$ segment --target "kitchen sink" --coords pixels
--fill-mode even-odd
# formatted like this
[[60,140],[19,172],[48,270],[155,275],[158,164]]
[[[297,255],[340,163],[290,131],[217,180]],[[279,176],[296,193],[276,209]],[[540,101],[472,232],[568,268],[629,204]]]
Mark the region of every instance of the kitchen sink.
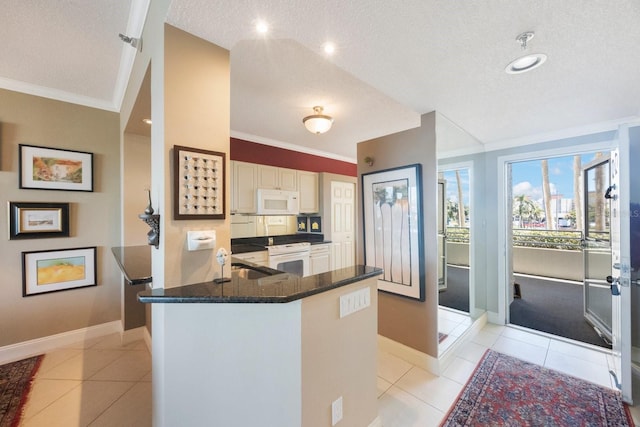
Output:
[[274,275],[279,273],[278,271],[262,267],[256,267],[242,263],[233,262],[231,265],[232,274],[238,277],[251,280],[254,280]]

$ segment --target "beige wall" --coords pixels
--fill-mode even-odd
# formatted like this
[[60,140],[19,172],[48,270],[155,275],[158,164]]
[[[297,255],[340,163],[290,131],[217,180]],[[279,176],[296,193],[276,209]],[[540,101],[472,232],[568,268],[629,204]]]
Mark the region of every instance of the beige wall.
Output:
[[[122,194],[123,206],[123,246],[148,245],[147,233],[150,229],[148,225],[138,218],[138,215],[143,213],[148,204],[148,199],[146,189],[150,188],[151,180],[151,163],[150,158],[151,154],[150,137],[131,134],[125,134],[123,148]],[[158,208],[157,204],[154,200],[153,205],[154,210]]]
[[[421,116],[421,127],[359,143],[357,148],[358,170],[358,182],[361,182],[361,174],[418,163],[422,165],[422,189],[425,280],[425,301],[419,301],[379,291],[378,333],[390,339],[408,346],[434,357],[438,355],[437,322],[437,220],[436,216],[437,190],[436,140],[435,129],[435,112]],[[358,244],[358,264],[364,261],[364,245]],[[358,221],[358,243],[363,241],[362,221]],[[368,156],[375,158],[373,166],[367,165],[363,159]],[[362,204],[362,192],[358,191],[358,210]]]
[[[135,246],[148,244],[147,234],[150,229],[146,223],[139,219],[138,215],[144,212],[148,204],[148,197],[146,189],[150,188],[151,176],[151,165],[150,158],[151,154],[150,137],[132,134],[124,134],[124,143],[122,149],[122,210],[123,214],[122,221],[123,246]],[[124,331],[145,325],[150,326],[150,309],[148,305],[140,303],[137,299],[137,293],[146,289],[146,284],[132,285],[123,280],[123,291],[121,312]],[[157,204],[153,204],[153,208],[157,209]]]
[[[302,339],[302,426],[331,426],[331,403],[340,397],[343,397],[343,420],[337,425],[354,426],[371,426],[378,413],[376,378],[377,356],[377,330],[376,326],[377,310],[377,278],[372,278],[302,299],[301,335]],[[340,297],[365,288],[369,288],[372,305],[340,319]]]
[[[120,236],[119,114],[0,89],[0,145],[1,149],[0,176],[0,220],[3,233],[7,233],[7,203],[11,201],[70,202],[70,237],[20,240],[8,240],[7,234],[0,238],[0,271],[2,275],[0,282],[0,346],[12,344],[120,319],[120,274],[110,248],[119,245]],[[26,297],[22,296],[21,252],[28,251],[73,248],[97,245],[97,262],[98,286]],[[18,147],[20,143],[94,153],[94,192],[35,190],[19,190],[18,185]]]
[[[217,46],[169,25],[165,25],[164,72],[164,159],[165,171],[171,171],[172,151],[174,144],[226,153],[225,178],[225,220],[173,220],[173,172],[164,174],[164,202],[162,210],[164,214],[164,272],[163,283],[153,283],[166,288],[209,280],[220,275],[220,268],[215,262],[215,252],[220,246],[230,250],[229,194],[230,98],[229,52]],[[199,229],[214,229],[217,235],[216,250],[187,252],[186,247],[186,231]]]

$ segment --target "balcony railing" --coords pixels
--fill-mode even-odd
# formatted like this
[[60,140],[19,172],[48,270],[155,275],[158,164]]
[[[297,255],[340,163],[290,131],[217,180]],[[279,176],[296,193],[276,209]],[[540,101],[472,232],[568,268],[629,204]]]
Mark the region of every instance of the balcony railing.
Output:
[[[582,249],[583,232],[575,230],[565,230],[561,231],[557,230],[533,229],[513,229],[513,247],[528,247],[554,249],[574,250],[578,251]],[[469,243],[469,228],[465,227],[447,227],[447,242],[452,243]],[[602,232],[590,231],[589,236],[600,241],[607,241],[609,238],[609,232]]]
[[518,229],[513,229],[513,246],[518,247],[529,247],[553,249],[576,250],[582,250],[581,244],[583,237],[582,231],[569,231]]

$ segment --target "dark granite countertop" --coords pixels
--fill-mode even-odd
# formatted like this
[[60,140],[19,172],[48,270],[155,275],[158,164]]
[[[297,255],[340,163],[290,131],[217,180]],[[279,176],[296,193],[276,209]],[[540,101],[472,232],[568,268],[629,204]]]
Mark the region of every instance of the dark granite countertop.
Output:
[[237,254],[253,252],[265,251],[267,250],[266,246],[258,244],[250,243],[235,244],[231,243],[231,254]]
[[360,265],[354,266],[306,277],[302,277],[286,273],[282,273],[251,280],[234,271],[231,275],[231,281],[223,283],[206,282],[187,285],[173,288],[148,290],[138,293],[138,301],[145,303],[285,303],[300,299],[382,274],[382,270],[378,268]]
[[[232,254],[237,254],[251,252],[255,252],[267,250],[269,237],[255,237],[251,238],[239,238],[231,239],[231,250]],[[327,244],[332,242],[325,240],[322,234],[300,233],[291,235],[272,236],[273,245],[278,245],[303,242],[308,242],[312,245]]]
[[114,247],[112,249],[115,259],[129,284],[134,285],[148,283],[152,282],[151,269],[151,246],[146,245],[142,246]]

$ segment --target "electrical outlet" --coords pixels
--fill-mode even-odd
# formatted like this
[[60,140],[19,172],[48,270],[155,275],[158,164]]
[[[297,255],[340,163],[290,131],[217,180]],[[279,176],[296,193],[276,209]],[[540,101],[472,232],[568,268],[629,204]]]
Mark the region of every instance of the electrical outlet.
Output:
[[343,415],[342,400],[342,396],[339,397],[339,398],[332,402],[332,426],[335,426],[338,422],[342,420]]
[[340,296],[340,318],[344,317],[358,311],[363,309],[371,305],[371,301],[370,288],[368,287],[350,293],[345,295]]

